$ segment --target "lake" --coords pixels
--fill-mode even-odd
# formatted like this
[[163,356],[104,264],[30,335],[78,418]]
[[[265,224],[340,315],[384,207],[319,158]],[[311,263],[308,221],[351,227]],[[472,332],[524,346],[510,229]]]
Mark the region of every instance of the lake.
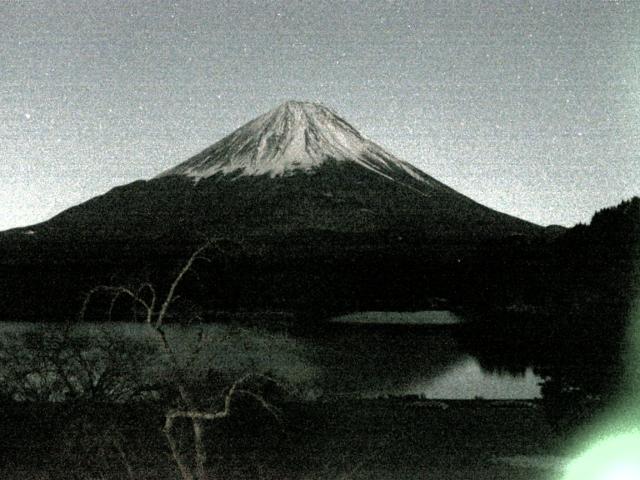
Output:
[[449,311],[436,310],[423,312],[365,312],[337,317],[331,320],[333,327],[319,335],[300,339],[308,351],[314,353],[313,363],[320,366],[323,377],[323,383],[332,395],[354,395],[367,397],[406,395],[416,395],[431,399],[531,399],[540,397],[540,378],[528,367],[520,374],[484,370],[474,356],[465,351],[457,335],[458,329],[463,327],[463,319]]
[[[294,386],[307,398],[360,397],[367,398],[406,395],[415,395],[430,399],[532,399],[540,396],[539,379],[530,368],[518,375],[485,371],[479,361],[461,347],[456,333],[463,321],[452,313],[443,311],[426,312],[398,313],[365,312],[336,318],[320,331],[306,334],[266,331],[250,327],[215,324],[205,325],[202,330],[206,335],[205,347],[195,356],[201,336],[200,328],[171,326],[167,329],[168,338],[178,354],[185,370],[193,373],[195,379],[204,378],[207,370],[214,368],[235,377],[249,371],[268,372]],[[157,336],[144,324],[84,324],[74,327],[74,335],[97,336],[113,335],[159,345]],[[20,332],[53,330],[61,326],[3,323],[0,327],[0,339],[19,348],[20,337],[10,338]],[[144,362],[145,376],[149,378],[166,378],[169,367],[166,362],[159,359],[150,359]]]

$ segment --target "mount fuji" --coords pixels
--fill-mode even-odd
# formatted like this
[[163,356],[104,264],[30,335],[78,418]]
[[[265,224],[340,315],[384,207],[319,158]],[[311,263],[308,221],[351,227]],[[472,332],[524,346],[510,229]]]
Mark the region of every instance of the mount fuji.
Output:
[[[314,103],[289,101],[252,120],[197,155],[151,179],[122,186],[62,212],[44,223],[0,233],[0,266],[5,272],[4,286],[45,284],[45,290],[67,289],[52,296],[74,297],[74,291],[124,272],[135,277],[142,265],[148,272],[182,257],[206,238],[220,238],[242,244],[242,254],[238,254],[222,276],[216,277],[216,296],[225,307],[290,306],[319,295],[339,303],[346,299],[359,304],[383,290],[388,298],[396,294],[415,300],[428,272],[446,272],[479,243],[508,238],[540,235],[542,227],[493,210],[464,196],[372,142],[328,108]],[[72,312],[78,302],[68,302]]]
[[257,236],[296,232],[312,229],[333,232],[351,232],[408,230],[435,237],[482,238],[535,232],[538,226],[486,208],[443,184],[410,164],[397,158],[363,136],[344,120],[322,105],[304,102],[290,101],[251,121],[197,155],[147,181],[140,181],[120,187],[61,213],[47,222],[11,232],[29,234],[34,237],[47,236],[112,240],[124,238],[153,239],[177,237],[181,239],[243,235]]

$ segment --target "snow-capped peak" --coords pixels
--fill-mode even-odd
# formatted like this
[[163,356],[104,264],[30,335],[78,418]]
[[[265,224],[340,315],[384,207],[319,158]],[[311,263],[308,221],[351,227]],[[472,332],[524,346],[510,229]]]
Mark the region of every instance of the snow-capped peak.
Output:
[[287,101],[269,112],[256,118],[205,150],[179,165],[158,176],[185,175],[198,180],[220,173],[225,174],[282,176],[298,171],[310,172],[328,160],[353,162],[387,177],[400,170],[419,180],[428,182],[428,177],[416,168],[388,153],[379,146],[365,138],[353,127],[326,107],[315,103],[295,101]]

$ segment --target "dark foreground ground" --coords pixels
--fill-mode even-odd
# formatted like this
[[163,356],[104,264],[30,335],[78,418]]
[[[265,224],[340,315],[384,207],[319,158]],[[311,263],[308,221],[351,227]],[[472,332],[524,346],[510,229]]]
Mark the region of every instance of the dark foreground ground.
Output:
[[[387,400],[343,400],[283,404],[284,427],[259,411],[247,409],[207,430],[209,472],[212,479],[516,479],[555,479],[559,477],[558,462],[566,439],[550,425],[541,405],[534,402]],[[0,479],[179,479],[162,434],[162,411],[157,405],[115,406],[6,404],[0,408],[3,432],[0,438]],[[180,436],[181,449],[191,452],[190,431],[185,424]]]

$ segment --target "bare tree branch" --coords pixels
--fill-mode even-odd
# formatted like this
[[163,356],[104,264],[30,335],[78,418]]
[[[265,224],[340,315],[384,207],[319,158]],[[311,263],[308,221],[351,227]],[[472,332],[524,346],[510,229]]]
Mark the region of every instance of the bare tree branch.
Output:
[[177,442],[172,434],[174,421],[176,417],[169,415],[165,415],[165,424],[163,429],[169,445],[172,457],[178,469],[183,480],[194,480],[194,477],[190,469],[183,460]]
[[112,294],[108,316],[111,321],[111,316],[115,303],[120,296],[125,295],[132,299],[136,303],[140,304],[144,309],[146,313],[146,323],[151,323],[152,318],[154,311],[155,295],[151,304],[147,303],[145,300],[128,288],[121,286],[112,286],[100,285],[89,291],[85,296],[82,307],[79,314],[79,318],[82,322],[85,318],[87,309],[93,296],[98,293],[101,292]]
[[[264,380],[280,387],[276,380],[265,375],[250,373],[235,381],[224,393],[222,408],[216,411],[198,408],[191,398],[182,380],[177,379],[177,389],[184,408],[173,409],[166,412],[163,430],[167,440],[171,454],[182,480],[206,480],[207,476],[205,467],[207,458],[204,437],[204,422],[214,422],[230,416],[234,401],[238,398],[244,396],[252,399],[263,409],[281,423],[281,415],[279,409],[273,405],[261,394],[246,385],[253,379]],[[98,286],[89,291],[84,300],[79,318],[84,319],[90,302],[93,296],[101,292],[111,295],[108,313],[110,320],[118,300],[122,295],[130,298],[134,304],[142,308],[144,312],[144,321],[159,338],[161,346],[178,372],[180,371],[178,355],[172,345],[164,328],[170,307],[179,297],[177,290],[186,275],[190,272],[194,272],[194,264],[198,261],[212,261],[203,255],[206,250],[212,248],[222,251],[217,242],[208,240],[192,253],[173,279],[165,296],[160,299],[154,286],[147,282],[134,289],[123,286]],[[179,419],[185,419],[191,422],[194,444],[194,468],[182,456],[179,444],[174,434],[175,422]],[[100,388],[115,392],[117,381],[111,382],[111,372],[103,371],[98,381]],[[199,330],[194,355],[198,355],[210,340],[203,328]]]
[[[249,396],[255,400],[281,424],[281,419],[278,409],[267,401],[263,396],[249,390],[240,387],[252,378],[261,378],[276,382],[268,376],[256,374],[247,374],[234,382],[228,390],[224,398],[224,405],[222,409],[214,412],[190,408],[186,410],[178,409],[171,410],[166,413],[164,432],[168,440],[174,458],[184,480],[192,480],[194,476],[185,464],[180,454],[177,450],[177,443],[173,435],[173,427],[176,419],[182,418],[191,420],[194,433],[194,437],[196,472],[195,478],[199,480],[206,480],[207,476],[205,471],[206,455],[203,437],[203,421],[218,421],[231,415],[234,399],[241,395]],[[191,400],[186,396],[186,403],[192,404]]]
[[173,281],[158,314],[156,321],[156,327],[161,326],[163,322],[169,307],[174,299],[175,291],[185,275],[192,267],[195,261],[200,258],[201,253],[211,246],[211,242],[208,241],[196,250],[187,261]]

